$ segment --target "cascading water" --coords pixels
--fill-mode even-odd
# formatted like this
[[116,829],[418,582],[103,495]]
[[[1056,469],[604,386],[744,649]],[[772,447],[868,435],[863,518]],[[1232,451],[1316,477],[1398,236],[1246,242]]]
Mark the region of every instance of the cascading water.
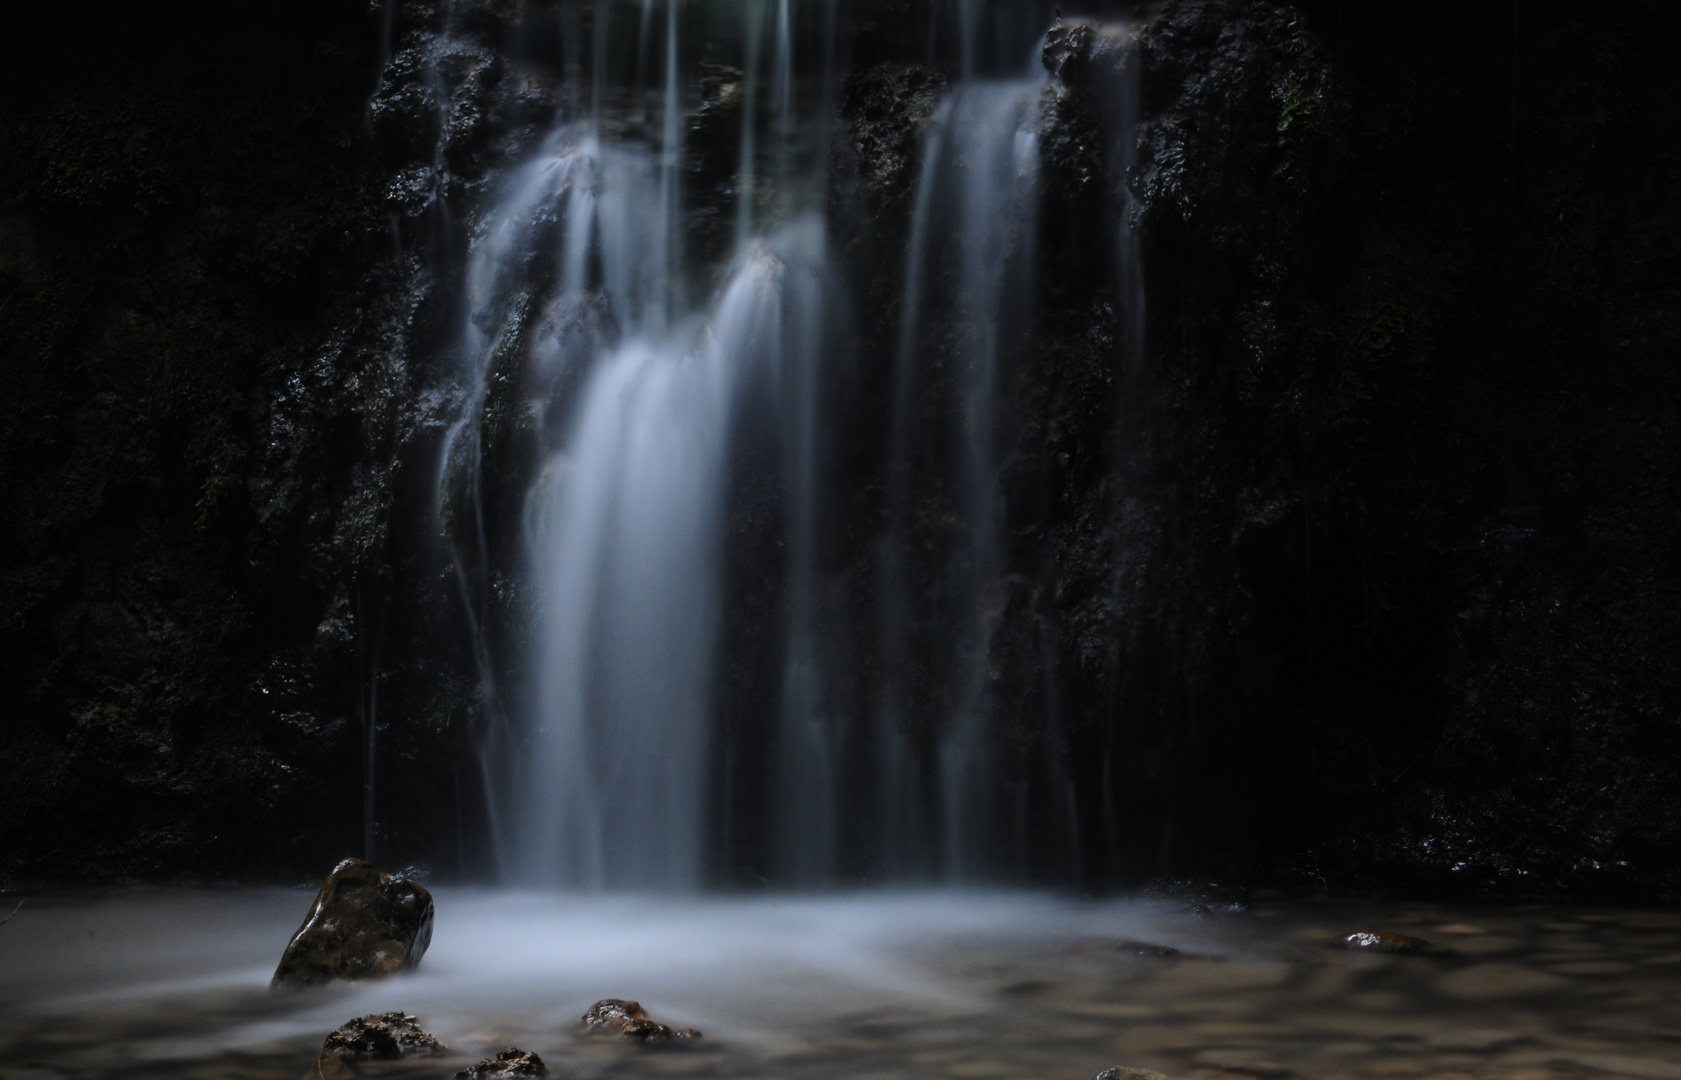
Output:
[[529,754],[520,846],[538,879],[592,885],[694,887],[700,883],[711,664],[718,613],[717,552],[725,444],[738,380],[777,364],[792,260],[806,254],[797,243],[788,260],[767,244],[756,244],[741,256],[706,323],[666,335],[632,337],[596,361],[570,445],[550,462],[533,503],[533,569],[542,596],[539,712]]
[[[963,3],[953,12],[963,76],[945,95],[925,132],[907,237],[896,349],[877,406],[890,414],[880,482],[885,514],[872,550],[874,593],[860,602],[828,546],[851,500],[829,464],[841,437],[830,395],[862,368],[849,352],[845,294],[830,246],[828,131],[838,97],[834,2],[647,0],[640,4],[562,4],[561,31],[567,92],[536,153],[506,175],[473,231],[460,344],[472,388],[444,449],[442,513],[469,619],[504,585],[486,570],[496,539],[483,496],[495,476],[518,475],[502,458],[516,428],[540,463],[524,500],[522,593],[530,626],[512,687],[498,688],[487,634],[474,629],[483,697],[498,700],[485,738],[486,787],[504,878],[568,887],[692,889],[736,873],[809,888],[860,879],[977,881],[1026,878],[1030,788],[1065,785],[1051,754],[1026,767],[1004,748],[989,663],[1009,584],[1000,407],[1005,372],[1026,363],[1035,317],[1040,105],[1046,77],[979,78],[976,68],[1011,50],[1000,20],[982,41],[982,4]],[[776,554],[762,608],[775,688],[746,713],[720,714],[725,654],[741,643],[719,637],[738,585],[723,556],[749,518]],[[734,162],[724,205],[689,188],[718,159]],[[872,667],[835,639],[845,625],[875,627]],[[727,115],[736,128],[725,158],[714,143]],[[1033,835],[1074,833],[1068,820]]]
[[[790,438],[807,444],[825,258],[822,221],[798,210],[799,183],[791,168],[794,99],[791,10],[785,0],[768,21],[757,3],[748,5],[752,51],[761,27],[770,30],[773,76],[768,155],[758,153],[752,67],[742,92],[742,171],[736,252],[720,269],[722,284],[708,307],[691,311],[687,300],[704,268],[684,266],[682,4],[642,4],[637,35],[637,70],[651,40],[664,39],[657,125],[649,116],[649,92],[614,85],[609,76],[610,8],[593,13],[595,50],[587,115],[560,117],[542,155],[513,174],[476,242],[468,282],[467,355],[479,357],[477,395],[451,439],[447,460],[471,474],[481,471],[474,430],[511,354],[524,349],[539,382],[580,388],[544,400],[557,443],[527,501],[526,534],[536,619],[535,680],[527,717],[486,752],[501,774],[515,777],[503,806],[493,807],[505,841],[504,864],[523,880],[595,887],[694,887],[701,883],[713,657],[720,605],[718,551],[728,441],[742,381],[768,381],[788,403]],[[761,186],[780,196],[775,207],[758,207]],[[449,483],[443,489],[475,496],[476,485]]]
[[[990,845],[1020,841],[998,811],[1007,801],[989,740],[985,682],[988,644],[1002,601],[999,591],[1001,525],[994,407],[1001,350],[1016,347],[1031,325],[1038,152],[1034,131],[1042,77],[960,84],[940,107],[926,143],[913,216],[898,348],[889,501],[893,525],[883,550],[884,656],[916,659],[902,664],[882,711],[883,779],[893,834],[906,842],[889,857],[903,874],[919,863],[951,881],[998,870]],[[938,734],[932,746],[912,747],[904,741],[914,715]],[[928,821],[923,786],[937,782],[939,817]],[[936,772],[913,767],[919,753],[936,759]]]

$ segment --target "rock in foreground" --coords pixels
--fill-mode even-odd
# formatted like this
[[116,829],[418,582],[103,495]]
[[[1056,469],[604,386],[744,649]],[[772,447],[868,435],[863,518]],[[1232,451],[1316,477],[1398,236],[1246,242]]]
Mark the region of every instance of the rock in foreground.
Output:
[[1364,931],[1347,934],[1335,939],[1334,944],[1350,949],[1383,952],[1404,953],[1429,951],[1434,948],[1433,943],[1420,938],[1383,931]]
[[328,1035],[323,1045],[323,1053],[353,1058],[397,1058],[407,1054],[439,1053],[447,1049],[438,1039],[421,1028],[417,1017],[400,1012],[388,1012],[353,1019]]
[[328,874],[306,918],[289,943],[274,976],[273,984],[306,984],[387,976],[416,967],[430,943],[433,925],[433,902],[428,892],[417,883],[382,872],[361,859],[345,859]]
[[537,1054],[511,1047],[499,1053],[496,1057],[483,1060],[476,1065],[455,1073],[455,1080],[490,1080],[503,1077],[531,1077],[542,1076],[547,1070]]

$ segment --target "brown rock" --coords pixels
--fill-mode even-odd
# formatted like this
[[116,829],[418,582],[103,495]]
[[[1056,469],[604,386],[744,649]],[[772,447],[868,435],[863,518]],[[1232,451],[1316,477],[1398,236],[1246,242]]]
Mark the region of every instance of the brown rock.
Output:
[[625,1038],[646,1044],[664,1043],[670,1039],[672,1033],[670,1028],[647,1019],[629,1019],[622,1025],[621,1034]]
[[430,942],[433,924],[433,902],[428,892],[417,883],[382,872],[360,859],[345,859],[328,874],[304,922],[289,943],[274,976],[272,984],[303,984],[386,976],[416,967]]
[[1364,931],[1347,934],[1335,939],[1334,944],[1350,949],[1370,951],[1400,953],[1423,952],[1434,948],[1431,942],[1419,938],[1383,931]]
[[538,1055],[512,1047],[503,1051],[493,1058],[483,1060],[476,1065],[453,1074],[456,1080],[483,1080],[502,1077],[531,1077],[542,1076],[547,1070]]
[[663,1044],[674,1040],[680,1042],[701,1039],[701,1032],[691,1028],[675,1030],[651,1020],[637,1002],[618,999],[603,999],[590,1008],[582,1018],[582,1022],[591,1033],[606,1034],[616,1032],[625,1038],[644,1045]]
[[619,999],[602,999],[593,1005],[581,1018],[583,1024],[594,1033],[619,1033],[630,1020],[647,1020],[647,1015],[638,1002]]
[[432,1035],[421,1028],[417,1017],[401,1012],[388,1012],[353,1019],[328,1035],[323,1045],[323,1054],[354,1058],[397,1058],[407,1054],[437,1053],[448,1049]]

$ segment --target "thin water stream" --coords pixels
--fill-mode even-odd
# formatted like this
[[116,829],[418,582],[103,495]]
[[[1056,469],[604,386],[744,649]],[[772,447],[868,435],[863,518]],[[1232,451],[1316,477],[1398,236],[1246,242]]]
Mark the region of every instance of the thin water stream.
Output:
[[[1102,1067],[1128,1065],[1208,1080],[1299,1077],[1681,1078],[1681,912],[1547,907],[1455,907],[1416,903],[1259,901],[1252,912],[1195,919],[1173,903],[1076,901],[1043,894],[929,891],[801,898],[661,899],[439,889],[435,942],[417,973],[387,982],[272,994],[266,980],[310,897],[302,891],[138,889],[32,898],[0,935],[0,1076],[8,1080],[109,1077],[298,1080],[327,1032],[351,1017],[395,1008],[413,1012],[452,1050],[444,1057],[362,1067],[362,1074],[441,1078],[511,1044],[540,1053],[552,1074],[591,1080],[628,1076],[1087,1080]],[[579,1036],[577,1017],[602,996],[636,997],[656,1019],[706,1033],[699,1049],[646,1048]],[[1433,955],[1367,955],[1326,945],[1336,932],[1382,928],[1428,938],[1445,948]],[[1177,956],[1136,956],[1135,941],[1178,949]]]

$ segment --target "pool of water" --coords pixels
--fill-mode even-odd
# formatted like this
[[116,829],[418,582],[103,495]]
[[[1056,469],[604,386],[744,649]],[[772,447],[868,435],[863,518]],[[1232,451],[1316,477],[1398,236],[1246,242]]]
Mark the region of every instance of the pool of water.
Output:
[[[313,895],[304,891],[149,889],[33,897],[0,933],[0,1078],[302,1078],[328,1032],[351,1017],[398,1008],[416,1014],[452,1051],[443,1057],[360,1067],[360,1074],[441,1078],[511,1044],[541,1054],[553,1074],[588,1080],[623,1077],[1085,1080],[1118,1064],[1198,1078],[1495,1077],[1519,1080],[1610,1075],[1681,1080],[1681,911],[1262,900],[1248,913],[1197,918],[1177,904],[1138,901],[1090,903],[1040,894],[927,892],[768,899],[601,898],[438,888],[434,944],[416,973],[381,983],[271,993],[267,980]],[[702,1048],[644,1047],[580,1035],[578,1017],[601,997],[637,998],[657,1021],[704,1031]],[[1333,935],[1375,928],[1423,937],[1442,947],[1429,955],[1371,955],[1332,948]],[[1142,956],[1122,941],[1176,948],[1178,956]]]

